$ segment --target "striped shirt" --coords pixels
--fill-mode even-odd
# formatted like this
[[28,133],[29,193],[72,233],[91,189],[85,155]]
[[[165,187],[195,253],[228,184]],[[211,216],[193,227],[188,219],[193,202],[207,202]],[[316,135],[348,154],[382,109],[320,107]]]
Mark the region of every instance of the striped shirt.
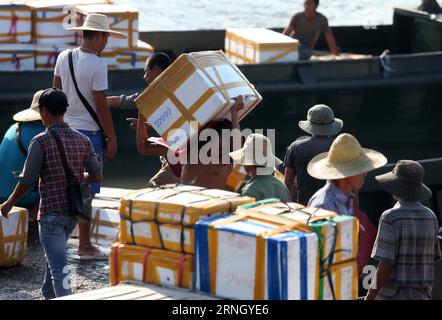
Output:
[[380,218],[377,238],[375,242],[372,254],[373,258],[380,261],[386,261],[394,263],[392,274],[385,285],[379,292],[380,295],[388,297],[397,295],[398,289],[407,288],[413,288],[423,290],[430,298],[433,285],[434,277],[434,262],[441,257],[441,251],[439,241],[437,237],[438,227],[438,222],[434,213],[429,209],[418,202],[411,202],[399,201],[393,208],[384,212]]

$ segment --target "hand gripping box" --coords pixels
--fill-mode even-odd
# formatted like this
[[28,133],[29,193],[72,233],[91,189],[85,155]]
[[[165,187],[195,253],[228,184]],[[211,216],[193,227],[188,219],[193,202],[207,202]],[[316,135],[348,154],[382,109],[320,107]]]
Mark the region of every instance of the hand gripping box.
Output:
[[252,213],[234,215],[224,214],[202,219],[195,225],[195,269],[196,289],[224,298],[251,300],[311,300],[316,299],[319,282],[318,238],[316,234],[304,224],[273,216]]
[[0,214],[0,267],[5,267],[15,265],[23,261],[26,255],[27,245],[28,221],[28,213],[26,209],[17,207],[13,207],[7,219]]
[[39,44],[77,44],[77,34],[73,31],[67,30],[65,28],[76,27],[79,22],[77,13],[75,15],[75,6],[82,4],[101,3],[108,3],[104,0],[44,0],[40,1],[32,1],[28,3],[33,12],[33,42]]
[[225,37],[225,50],[226,54],[234,63],[241,64],[251,64],[298,61],[299,54],[298,53],[299,41],[290,37],[268,29],[260,28],[245,28],[243,29],[227,29]]
[[131,281],[137,281],[170,287],[179,287],[191,289],[192,285],[192,281],[194,266],[194,257],[190,254],[173,252],[169,251],[119,243],[114,243],[111,248],[110,257],[110,279],[111,285],[116,285],[121,282]]
[[236,193],[214,189],[206,189],[193,186],[180,185],[165,187],[143,189],[122,197],[120,207],[121,221],[120,240],[124,243],[164,249],[180,252],[194,253],[194,224],[202,217],[221,212],[233,212],[238,205],[254,202],[253,198],[243,197]]
[[35,47],[30,44],[0,44],[0,71],[35,71]]
[[358,292],[358,274],[356,262],[358,251],[359,221],[355,218],[350,216],[342,216],[330,211],[318,208],[311,208],[295,203],[283,203],[276,199],[269,199],[252,204],[238,207],[237,212],[245,214],[252,212],[276,216],[307,224],[312,228],[317,235],[319,240],[318,244],[321,267],[321,273],[318,296],[319,299],[333,299],[333,294],[336,299],[356,299]]
[[108,17],[110,27],[112,30],[120,32],[126,35],[126,39],[121,39],[109,37],[107,46],[113,48],[133,48],[137,46],[139,36],[138,25],[138,15],[139,17],[138,9],[125,5],[103,4],[93,4],[91,5],[82,5],[76,6],[76,12],[80,15],[79,20],[81,25],[87,14],[96,13],[103,14]]
[[230,118],[229,110],[238,94],[245,97],[245,107],[239,113],[240,121],[255,108],[262,98],[237,67],[226,57],[222,51],[205,51],[181,55],[145,90],[141,93],[135,101],[139,110],[152,126],[169,144],[174,149],[183,148],[191,136],[196,136],[196,129],[202,127],[212,120]]
[[150,45],[140,40],[138,40],[137,46],[132,48],[120,48],[116,49],[117,59],[117,65],[118,69],[144,69],[145,64],[147,60],[154,52],[154,48]]
[[25,1],[21,2],[15,1],[6,1],[0,0],[0,43],[30,43],[32,39],[32,10],[26,5]]
[[92,213],[90,237],[92,243],[105,247],[110,247],[112,243],[118,241],[118,236],[120,228],[120,217],[119,208],[120,198],[134,191],[128,189],[106,188],[102,187],[99,194],[96,194],[92,203]]

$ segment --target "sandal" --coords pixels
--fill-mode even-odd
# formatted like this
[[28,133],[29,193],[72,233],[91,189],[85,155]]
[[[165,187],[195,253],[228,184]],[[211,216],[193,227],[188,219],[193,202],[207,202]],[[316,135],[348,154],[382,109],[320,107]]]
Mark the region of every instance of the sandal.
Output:
[[98,248],[96,248],[97,250],[95,254],[93,255],[79,255],[80,260],[107,260],[109,259],[109,255],[105,252]]

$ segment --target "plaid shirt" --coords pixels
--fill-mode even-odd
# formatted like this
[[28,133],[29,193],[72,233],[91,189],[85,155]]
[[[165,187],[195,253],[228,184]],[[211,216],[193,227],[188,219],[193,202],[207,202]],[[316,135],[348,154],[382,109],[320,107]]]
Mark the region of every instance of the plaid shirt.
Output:
[[417,202],[412,203],[408,202],[400,201],[391,209],[384,212],[380,218],[377,238],[373,248],[372,257],[377,260],[382,260],[394,263],[392,274],[384,287],[380,290],[379,294],[387,297],[396,295],[398,289],[403,288],[415,288],[425,291],[430,298],[434,279],[434,262],[441,257],[440,245],[437,237],[438,227],[438,222],[434,213],[428,208]]
[[[68,184],[61,160],[59,151],[55,140],[48,131],[56,131],[61,138],[65,151],[68,164],[75,177],[79,182],[84,180],[83,172],[86,171],[93,175],[99,173],[101,169],[96,156],[93,152],[91,143],[87,137],[77,131],[72,129],[65,123],[56,123],[48,126],[46,131],[36,136],[32,141],[29,150],[29,155],[26,161],[24,171],[20,181],[31,186],[37,174],[40,178],[39,188],[41,198],[39,219],[49,212],[63,214],[70,214],[70,203],[67,191]],[[41,162],[41,164],[35,164],[35,162]]]

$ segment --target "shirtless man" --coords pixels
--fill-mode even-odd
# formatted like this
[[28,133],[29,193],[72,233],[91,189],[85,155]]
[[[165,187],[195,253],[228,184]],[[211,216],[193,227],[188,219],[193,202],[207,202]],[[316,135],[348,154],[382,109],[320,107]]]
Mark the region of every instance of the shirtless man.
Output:
[[[201,163],[201,159],[198,159],[198,164],[186,164],[182,166],[181,181],[183,184],[194,185],[206,188],[223,189],[228,190],[226,185],[227,179],[233,168],[233,163],[231,162],[229,157],[227,157],[228,162],[224,163],[221,161],[223,157],[223,151],[228,154],[231,150],[222,150],[222,142],[219,146],[220,154],[220,160],[218,164],[213,163],[207,164]],[[239,132],[240,126],[238,116],[239,111],[244,107],[242,96],[238,96],[235,104],[231,108],[231,121],[225,120],[209,123],[205,128],[213,128],[221,137],[223,129],[232,130],[237,129]],[[204,146],[203,142],[199,144],[198,152]],[[230,148],[233,146],[230,142]]]

